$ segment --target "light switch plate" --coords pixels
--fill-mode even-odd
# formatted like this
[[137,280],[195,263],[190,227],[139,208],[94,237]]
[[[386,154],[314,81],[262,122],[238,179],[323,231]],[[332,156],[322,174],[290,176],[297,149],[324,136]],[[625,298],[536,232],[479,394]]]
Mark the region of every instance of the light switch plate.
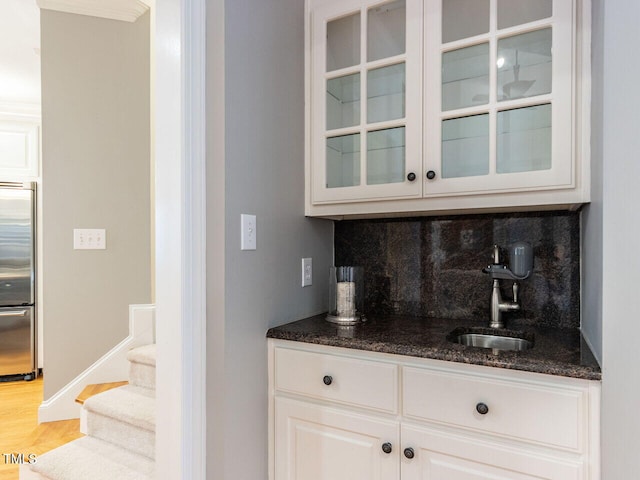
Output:
[[106,229],[73,229],[73,248],[77,250],[80,249],[106,249]]
[[241,214],[241,250],[256,250],[256,246],[257,242],[256,239],[257,235],[256,222],[256,216],[247,214]]
[[302,287],[308,286],[312,286],[312,258],[302,258]]

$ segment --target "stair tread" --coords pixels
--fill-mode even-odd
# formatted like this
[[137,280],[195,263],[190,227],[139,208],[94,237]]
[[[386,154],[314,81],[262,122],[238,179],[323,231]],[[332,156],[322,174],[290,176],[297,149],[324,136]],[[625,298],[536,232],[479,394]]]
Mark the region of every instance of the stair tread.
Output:
[[76,398],[75,401],[80,404],[84,404],[86,400],[93,396],[111,389],[126,385],[129,383],[126,381],[122,381],[120,382],[115,382],[96,384],[87,385],[82,391]]
[[84,480],[88,479],[97,480],[145,480],[154,478],[155,462],[140,455],[135,454],[109,443],[90,437],[83,437],[40,456],[37,463],[31,465],[31,470],[40,474],[52,480]]
[[113,419],[134,425],[146,430],[155,431],[155,391],[149,389],[132,385],[127,385],[112,389],[94,396],[86,400],[83,407],[87,412],[91,412],[105,416],[115,418]]
[[155,367],[156,363],[156,344],[150,344],[139,347],[130,350],[127,355],[127,359],[131,362],[138,363]]

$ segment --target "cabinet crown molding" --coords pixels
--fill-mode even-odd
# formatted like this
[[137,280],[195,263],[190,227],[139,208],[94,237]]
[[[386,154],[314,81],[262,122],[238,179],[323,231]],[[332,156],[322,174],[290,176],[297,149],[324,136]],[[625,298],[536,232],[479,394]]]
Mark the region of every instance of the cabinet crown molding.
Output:
[[91,16],[130,22],[134,22],[150,8],[148,3],[141,0],[37,0],[37,4],[40,9],[59,11],[69,13]]

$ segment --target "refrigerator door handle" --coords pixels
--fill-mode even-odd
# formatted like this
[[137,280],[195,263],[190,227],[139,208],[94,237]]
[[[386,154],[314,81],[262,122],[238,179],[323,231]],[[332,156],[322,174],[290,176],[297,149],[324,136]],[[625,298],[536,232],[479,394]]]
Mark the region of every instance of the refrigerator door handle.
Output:
[[0,317],[17,316],[24,316],[29,312],[26,310],[21,310],[17,311],[13,310],[14,311],[8,311],[0,312]]

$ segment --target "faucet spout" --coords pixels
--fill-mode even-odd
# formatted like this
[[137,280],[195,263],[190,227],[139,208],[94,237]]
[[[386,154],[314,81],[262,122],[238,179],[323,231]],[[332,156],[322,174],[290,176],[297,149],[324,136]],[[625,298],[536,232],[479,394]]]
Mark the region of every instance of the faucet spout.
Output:
[[491,298],[491,317],[490,328],[504,328],[504,323],[502,319],[502,312],[515,311],[520,310],[520,305],[518,301],[518,285],[516,281],[513,287],[514,297],[514,301],[505,301],[502,297],[500,289],[500,283],[498,279],[494,279]]

